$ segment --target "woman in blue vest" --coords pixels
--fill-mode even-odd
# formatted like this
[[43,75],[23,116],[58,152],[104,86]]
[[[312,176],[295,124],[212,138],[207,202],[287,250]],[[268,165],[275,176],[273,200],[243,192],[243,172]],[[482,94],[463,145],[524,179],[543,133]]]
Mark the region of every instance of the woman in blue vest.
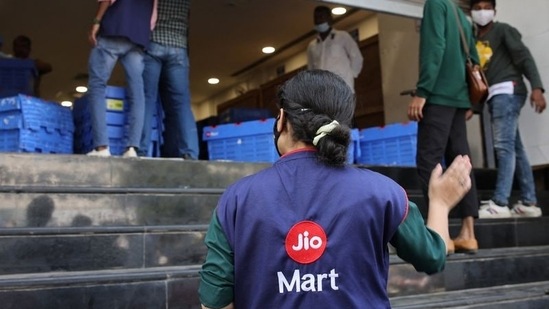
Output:
[[389,260],[388,243],[392,244],[401,258],[413,264],[416,270],[431,274],[442,270],[446,261],[448,232],[448,213],[470,188],[470,163],[468,157],[458,156],[444,174],[439,164],[433,171],[430,186],[430,200],[427,227],[416,205],[408,201],[405,190],[389,178],[366,169],[346,165],[346,156],[350,138],[350,126],[355,107],[355,97],[349,86],[338,76],[328,71],[312,70],[299,73],[279,90],[279,115],[274,127],[275,143],[281,157],[273,166],[231,185],[221,197],[212,219],[205,241],[209,250],[201,271],[200,298],[203,308],[390,308],[387,290]]

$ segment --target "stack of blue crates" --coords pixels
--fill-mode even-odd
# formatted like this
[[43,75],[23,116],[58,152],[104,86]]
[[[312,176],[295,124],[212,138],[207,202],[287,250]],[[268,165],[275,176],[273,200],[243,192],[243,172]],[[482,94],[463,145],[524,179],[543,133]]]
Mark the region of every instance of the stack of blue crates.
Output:
[[[121,155],[124,151],[126,146],[125,127],[125,121],[126,117],[124,110],[126,97],[124,88],[119,87],[107,86],[105,103],[107,108],[106,116],[107,132],[109,139],[109,146],[111,154],[116,155]],[[85,153],[90,152],[93,148],[93,141],[89,101],[86,95],[74,102],[73,110],[73,114],[75,126],[74,147],[75,153]]]
[[406,123],[397,123],[384,126],[364,129],[360,130],[360,142],[361,154],[357,161],[362,164],[375,165],[402,166],[416,166],[415,162],[417,146],[417,122],[408,122]]
[[[106,113],[107,133],[109,140],[109,147],[112,155],[121,155],[125,150],[127,142],[129,125],[128,122],[128,114],[132,105],[128,104],[125,89],[121,87],[107,86],[106,93]],[[73,109],[73,114],[75,126],[75,153],[85,153],[90,152],[93,148],[93,140],[89,101],[87,95],[75,101]],[[162,128],[158,115],[162,115],[161,105],[160,109],[156,111],[152,124],[151,144],[147,150],[148,156],[159,156]]]
[[[207,142],[209,158],[209,160],[225,160],[247,162],[275,162],[279,157],[274,144],[273,132],[273,128],[275,121],[274,117],[267,119],[211,126],[205,126],[203,129],[202,140]],[[347,164],[354,164],[360,156],[361,152],[358,129],[351,129],[351,142],[349,146],[347,157]]]
[[24,95],[17,95],[17,96],[0,99],[0,151],[11,152],[52,153],[65,154],[69,154],[73,153],[73,140],[74,126],[70,109],[53,102],[47,102],[40,99]]
[[352,164],[357,163],[361,155],[360,140],[360,134],[359,129],[352,129],[351,132],[351,141],[349,145],[347,156],[347,162],[348,164]]
[[208,151],[210,160],[225,160],[247,162],[274,162],[279,158],[274,145],[273,133],[274,117],[268,119],[251,121],[213,126],[206,126],[203,130],[203,140],[208,142]]
[[147,157],[161,157],[161,146],[163,143],[163,136],[162,136],[164,129],[164,124],[163,126],[164,118],[164,114],[161,101],[160,102],[160,98],[157,102],[155,111],[153,115],[153,120],[151,124],[151,141],[148,148],[147,153]]
[[15,96],[21,94],[34,95],[34,86],[35,78],[37,75],[37,71],[33,60],[13,59],[9,58],[7,59],[0,59],[0,98]]

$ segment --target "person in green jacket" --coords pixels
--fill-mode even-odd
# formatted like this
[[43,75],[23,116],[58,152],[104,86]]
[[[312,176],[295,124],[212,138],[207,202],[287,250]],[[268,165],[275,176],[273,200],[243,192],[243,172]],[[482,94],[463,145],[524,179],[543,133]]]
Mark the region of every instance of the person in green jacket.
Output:
[[[466,115],[472,111],[465,74],[466,55],[461,45],[458,16],[469,46],[472,62],[479,63],[471,24],[466,18],[464,13],[450,0],[427,0],[424,5],[423,18],[421,22],[419,61],[420,70],[415,95],[409,104],[408,115],[410,120],[418,121],[418,130],[416,164],[425,199],[429,201],[427,191],[430,173],[436,165],[442,162],[452,162],[457,155],[470,155],[466,129]],[[453,240],[446,240],[450,245],[450,253],[454,244],[456,252],[474,253],[479,249],[474,230],[474,221],[478,214],[478,201],[474,175],[470,173],[472,188],[457,205],[463,223],[459,233]]]
[[[483,203],[479,212],[479,218],[534,217],[542,216],[541,208],[536,207],[537,201],[532,169],[520,137],[518,122],[520,112],[525,103],[528,91],[523,80],[523,75],[529,80],[532,90],[530,98],[531,104],[537,113],[541,113],[546,107],[543,85],[534,60],[529,50],[521,40],[521,34],[513,27],[505,23],[494,22],[496,0],[471,0],[472,19],[478,28],[477,48],[480,58],[480,62],[489,83],[490,89],[487,104],[491,117],[495,150],[498,166],[496,188],[491,199]],[[521,193],[521,199],[510,210],[508,205],[515,172]]]

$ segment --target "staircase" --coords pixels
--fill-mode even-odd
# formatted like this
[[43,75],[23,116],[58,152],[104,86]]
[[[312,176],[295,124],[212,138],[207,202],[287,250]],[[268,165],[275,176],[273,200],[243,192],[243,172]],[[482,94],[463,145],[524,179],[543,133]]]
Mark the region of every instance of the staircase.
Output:
[[[197,296],[198,271],[206,253],[203,240],[212,212],[220,195],[229,184],[242,177],[256,172],[268,166],[263,164],[153,159],[94,158],[75,155],[0,154],[0,307],[8,309],[45,308],[200,308]],[[450,256],[444,272],[431,276],[419,274],[411,266],[392,255],[388,289],[395,308],[549,308],[549,217],[527,219],[477,220],[476,230],[481,250],[475,255],[458,254]],[[375,167],[374,169],[395,179],[405,187],[410,197],[425,211],[414,168]],[[488,198],[496,174],[491,170],[478,170],[477,178],[482,198]],[[542,190],[539,197],[544,214],[549,214],[549,193]],[[458,233],[459,219],[451,219],[451,233]]]

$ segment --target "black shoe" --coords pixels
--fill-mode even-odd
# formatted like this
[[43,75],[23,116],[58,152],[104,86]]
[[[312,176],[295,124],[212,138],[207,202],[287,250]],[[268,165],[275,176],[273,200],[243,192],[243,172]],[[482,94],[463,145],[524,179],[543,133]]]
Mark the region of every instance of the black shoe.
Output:
[[185,160],[197,160],[190,155],[190,154],[183,154],[182,159]]

